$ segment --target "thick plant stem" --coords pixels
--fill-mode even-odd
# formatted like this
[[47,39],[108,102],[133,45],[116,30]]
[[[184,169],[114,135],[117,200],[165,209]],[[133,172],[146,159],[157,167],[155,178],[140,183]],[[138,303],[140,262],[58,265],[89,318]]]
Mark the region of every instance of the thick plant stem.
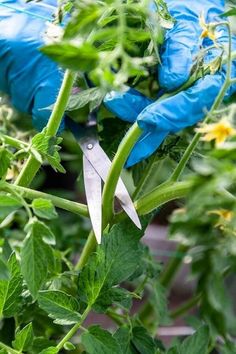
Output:
[[[51,136],[56,135],[61,123],[69,98],[71,90],[74,80],[75,74],[68,69],[65,73],[61,88],[51,115],[48,122],[47,127],[47,134]],[[39,161],[37,161],[33,155],[30,155],[24,166],[15,183],[16,185],[25,186],[23,187],[29,186],[33,179],[37,173],[41,165]]]
[[33,155],[30,155],[23,168],[17,178],[15,182],[15,185],[24,186],[29,186],[37,173],[41,166],[41,164],[38,160],[37,161]]
[[136,209],[140,215],[145,215],[151,212],[160,206],[172,200],[181,198],[185,196],[190,190],[192,186],[192,181],[183,181],[185,182],[180,182],[169,184],[164,183],[164,184],[159,186],[146,195],[141,198],[135,202]]
[[[115,191],[117,183],[121,173],[123,167],[132,148],[142,132],[136,123],[131,127],[131,128],[125,137],[122,141],[119,147],[115,157],[112,163],[106,182],[104,186],[103,195],[103,227],[105,227],[112,218],[113,214],[113,204]],[[82,269],[86,263],[88,259],[90,254],[96,249],[96,241],[93,230],[92,230],[89,235],[79,260],[75,267],[76,271]]]
[[79,329],[80,328],[87,317],[91,309],[89,306],[88,306],[84,312],[81,317],[81,320],[71,328],[69,332],[63,338],[58,344],[56,348],[59,350],[61,350],[66,342],[70,340]]
[[190,310],[196,306],[199,302],[201,298],[201,294],[197,294],[189,300],[184,303],[177,308],[171,312],[170,316],[172,319],[176,319],[185,315]]
[[136,122],[128,132],[122,141],[115,156],[106,181],[103,192],[103,226],[105,227],[112,218],[113,214],[113,207],[115,191],[117,184],[119,178],[123,167],[134,145],[143,132],[138,126]]
[[59,197],[46,193],[19,186],[12,185],[8,183],[4,182],[0,182],[0,190],[8,191],[10,190],[19,194],[23,197],[27,199],[32,200],[36,198],[41,198],[49,200],[53,203],[54,206],[73,213],[76,214],[83,216],[88,217],[88,209],[86,205],[82,204],[72,201]]

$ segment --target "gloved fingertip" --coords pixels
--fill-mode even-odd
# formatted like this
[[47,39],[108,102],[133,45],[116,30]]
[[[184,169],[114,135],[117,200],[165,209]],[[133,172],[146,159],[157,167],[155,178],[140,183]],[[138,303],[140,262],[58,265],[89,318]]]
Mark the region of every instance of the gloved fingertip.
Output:
[[126,168],[132,167],[134,165],[144,160],[154,153],[169,133],[168,131],[159,131],[157,132],[144,132],[138,141],[133,148],[126,162],[125,167]]
[[160,86],[165,89],[169,91],[175,90],[182,85],[187,81],[190,75],[192,64],[193,64],[191,50],[186,46],[182,44],[176,42],[167,44],[164,54],[162,56],[162,62],[158,69],[158,78]]
[[133,89],[129,89],[121,92],[113,91],[107,94],[104,99],[104,104],[108,110],[115,114],[119,118],[126,121],[132,123],[136,120],[139,113],[146,107],[153,102],[153,101],[136,90]]

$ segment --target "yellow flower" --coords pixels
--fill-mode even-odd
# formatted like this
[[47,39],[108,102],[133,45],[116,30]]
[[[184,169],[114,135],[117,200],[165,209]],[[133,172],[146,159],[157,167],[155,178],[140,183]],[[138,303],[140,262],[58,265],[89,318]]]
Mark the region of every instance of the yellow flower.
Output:
[[210,124],[206,124],[201,127],[196,129],[197,132],[205,134],[203,138],[201,139],[204,141],[210,141],[214,140],[216,141],[216,145],[220,145],[225,142],[225,141],[228,137],[236,135],[236,131],[231,125],[225,118],[224,118],[219,121],[220,122]]
[[219,215],[219,217],[225,221],[230,222],[232,220],[233,216],[233,212],[229,210],[225,209],[218,209],[220,210],[215,210],[209,211],[208,215],[209,214],[212,214]]
[[207,24],[205,20],[204,14],[203,11],[199,17],[199,23],[203,31],[202,32],[200,38],[209,38],[214,42],[215,42],[217,38],[215,30],[215,24],[210,24],[212,23]]
[[222,230],[224,230],[226,224],[231,222],[233,218],[234,214],[232,211],[225,209],[221,209],[217,210],[213,210],[208,212],[209,215],[214,214],[219,216],[218,222],[215,225],[215,227],[219,227]]

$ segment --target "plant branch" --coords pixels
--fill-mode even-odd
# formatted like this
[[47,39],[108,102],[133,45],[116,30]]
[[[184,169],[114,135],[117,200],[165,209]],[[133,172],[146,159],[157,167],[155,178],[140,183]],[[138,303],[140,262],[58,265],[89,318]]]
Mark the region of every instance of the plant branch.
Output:
[[201,298],[201,294],[197,294],[189,300],[184,303],[170,313],[170,317],[173,319],[177,319],[177,318],[181,317],[187,313],[188,313],[188,311],[195,307],[199,302]]
[[[74,80],[75,74],[68,69],[65,73],[61,88],[52,112],[47,125],[47,134],[51,136],[56,135],[61,123],[70,95],[71,90]],[[39,161],[37,161],[33,155],[30,155],[16,181],[15,184],[26,187],[30,184],[37,173],[41,165]]]
[[70,340],[73,336],[79,329],[87,317],[91,309],[89,305],[84,312],[81,317],[81,320],[70,329],[70,330],[63,338],[58,344],[56,348],[59,350],[61,350],[66,342]]
[[114,158],[108,175],[104,186],[103,195],[103,227],[106,227],[108,223],[112,218],[113,214],[113,209],[114,197],[117,184],[119,178],[123,167],[134,145],[143,132],[138,126],[136,122],[130,129],[122,141]]
[[1,140],[6,144],[11,146],[17,149],[28,148],[29,146],[29,144],[20,140],[9,136],[4,134],[0,134],[0,140]]
[[86,205],[82,204],[72,201],[59,197],[46,193],[19,186],[9,184],[9,183],[4,182],[0,182],[0,190],[8,191],[10,190],[14,192],[14,191],[18,193],[25,198],[31,200],[33,200],[37,198],[41,198],[49,200],[54,204],[54,206],[73,213],[76,214],[83,216],[88,217],[88,209]]
[[191,181],[186,181],[182,182],[179,182],[171,184],[169,183],[165,183],[159,186],[135,202],[136,209],[140,215],[145,215],[156,209],[162,205],[172,200],[173,200],[185,197],[190,190],[193,184]]

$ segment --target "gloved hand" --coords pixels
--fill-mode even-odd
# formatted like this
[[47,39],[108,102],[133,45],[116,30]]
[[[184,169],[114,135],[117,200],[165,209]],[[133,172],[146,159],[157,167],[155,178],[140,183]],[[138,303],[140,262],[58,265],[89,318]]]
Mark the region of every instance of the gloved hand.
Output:
[[[122,93],[112,92],[105,97],[105,106],[120,118],[129,122],[137,122],[139,126],[144,132],[132,151],[126,164],[127,167],[131,166],[152,154],[159,146],[169,133],[175,133],[187,127],[195,124],[205,116],[204,112],[210,109],[214,102],[224,82],[225,76],[225,67],[223,70],[214,75],[208,75],[204,78],[197,81],[194,86],[167,99],[159,102],[152,101],[138,92],[132,89]],[[176,89],[188,80],[193,63],[193,59],[199,51],[200,37],[203,30],[199,23],[199,17],[203,11],[207,23],[218,21],[217,17],[224,12],[224,0],[166,0],[167,4],[171,14],[176,20],[174,27],[166,33],[165,42],[162,49],[161,56],[162,64],[158,68],[158,79],[161,87],[166,91],[171,91]],[[220,35],[219,41],[223,44],[228,44],[228,38],[224,29]],[[214,53],[210,52],[205,60],[211,61],[214,57]],[[203,46],[209,46],[209,39],[204,39]],[[236,86],[230,88],[229,95],[236,91]],[[236,76],[236,63],[233,64],[233,75]],[[234,51],[236,48],[236,40],[234,37],[233,41]]]
[[[46,124],[51,112],[43,108],[54,104],[63,78],[63,73],[56,64],[37,50],[44,44],[44,38],[46,27],[46,17],[50,21],[56,9],[56,0],[45,0],[35,3],[31,2],[27,4],[25,0],[1,0],[0,7],[0,90],[10,95],[13,105],[20,111],[32,114],[34,126],[40,131]],[[10,9],[11,6],[18,9],[18,11]],[[23,10],[29,13],[20,12]]]

